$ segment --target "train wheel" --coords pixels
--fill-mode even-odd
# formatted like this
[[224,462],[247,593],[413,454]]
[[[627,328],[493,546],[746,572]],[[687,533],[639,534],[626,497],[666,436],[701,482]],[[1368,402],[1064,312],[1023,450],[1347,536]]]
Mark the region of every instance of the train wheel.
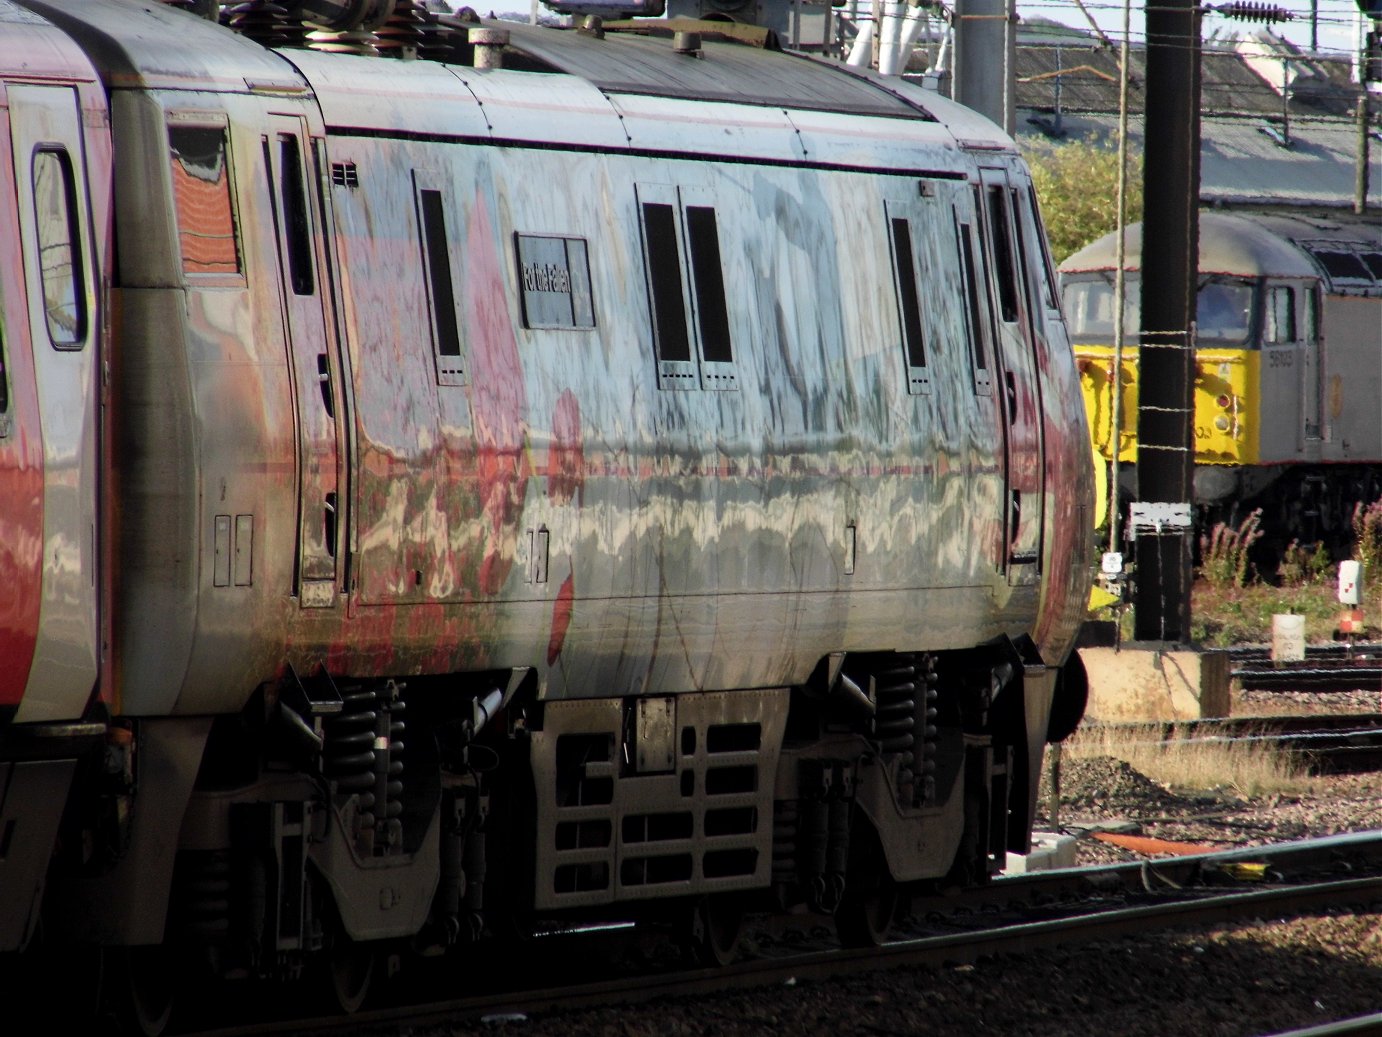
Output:
[[744,915],[742,904],[734,896],[712,896],[700,898],[693,909],[690,925],[691,944],[698,960],[709,967],[722,967],[732,962],[737,955],[743,929]]
[[116,956],[115,967],[106,969],[106,976],[120,985],[109,991],[115,1000],[116,1013],[126,1031],[148,1037],[158,1037],[164,1032],[172,1015],[178,982],[176,961],[162,945],[121,949],[110,953]]
[[885,942],[897,912],[900,899],[898,887],[888,870],[882,848],[871,825],[864,823],[854,826],[845,890],[834,916],[837,935],[842,945],[849,947],[875,947]]
[[328,990],[332,1006],[344,1014],[352,1014],[360,1009],[368,995],[373,981],[377,956],[369,945],[355,942],[343,933],[338,933],[328,954],[327,972]]

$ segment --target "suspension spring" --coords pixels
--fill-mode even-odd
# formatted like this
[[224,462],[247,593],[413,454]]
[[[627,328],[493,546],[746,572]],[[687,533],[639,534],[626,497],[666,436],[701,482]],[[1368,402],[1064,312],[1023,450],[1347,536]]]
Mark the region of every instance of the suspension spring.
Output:
[[913,798],[913,794],[905,791],[915,786],[915,729],[917,725],[917,705],[916,658],[909,654],[900,654],[873,674],[875,699],[877,704],[874,726],[875,737],[883,754],[896,754],[899,758],[897,782],[899,795],[904,801]]
[[796,880],[798,864],[797,859],[800,811],[797,800],[783,800],[774,802],[772,869],[773,882],[792,883]]
[[324,773],[339,795],[357,795],[357,838],[363,853],[385,852],[400,842],[401,832],[405,703],[401,696],[401,686],[391,681],[381,687],[349,686],[342,689],[343,711],[324,719]]
[[188,933],[198,938],[199,942],[221,942],[227,937],[231,926],[232,869],[229,854],[221,851],[188,851],[178,854],[177,867],[178,901],[182,923]]
[[934,801],[936,794],[936,779],[938,739],[938,676],[935,670],[935,657],[927,655],[924,661],[924,671],[921,683],[925,690],[919,703],[918,718],[921,735],[918,772],[921,777],[914,790],[914,804],[919,806]]

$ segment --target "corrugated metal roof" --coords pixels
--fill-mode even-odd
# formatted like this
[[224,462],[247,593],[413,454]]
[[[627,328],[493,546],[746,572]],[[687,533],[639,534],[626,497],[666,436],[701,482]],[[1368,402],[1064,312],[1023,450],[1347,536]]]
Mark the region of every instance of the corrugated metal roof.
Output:
[[[1356,126],[1349,120],[1292,119],[1290,148],[1281,146],[1262,129],[1270,126],[1279,134],[1282,126],[1256,118],[1206,117],[1201,121],[1201,202],[1229,206],[1344,206],[1351,205],[1355,189]],[[1101,140],[1111,143],[1117,140],[1117,116],[1110,114],[1064,115],[1062,122],[1069,139]],[[1369,205],[1382,207],[1382,147],[1374,145],[1370,152]],[[1139,151],[1145,146],[1140,118],[1129,124],[1129,143]],[[1042,132],[1025,121],[1019,125],[1019,136],[1039,136]]]
[[[1043,44],[1018,47],[1016,107],[1052,111],[1057,105],[1069,112],[1116,112],[1119,104],[1119,66],[1117,53],[1096,45]],[[1201,62],[1201,113],[1281,115],[1284,102],[1279,92],[1252,69],[1242,55],[1232,50],[1205,48]],[[1291,92],[1285,105],[1292,115],[1348,115],[1355,100],[1357,87],[1350,83],[1348,63],[1337,60],[1312,59],[1307,63],[1314,74]],[[1145,107],[1145,49],[1137,48],[1130,52],[1129,111],[1142,112]]]

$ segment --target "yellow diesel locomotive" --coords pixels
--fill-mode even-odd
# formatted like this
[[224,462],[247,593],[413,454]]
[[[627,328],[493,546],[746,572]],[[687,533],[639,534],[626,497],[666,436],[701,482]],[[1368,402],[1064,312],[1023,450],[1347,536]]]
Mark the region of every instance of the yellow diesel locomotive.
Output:
[[[1194,371],[1194,502],[1202,523],[1237,522],[1252,509],[1261,508],[1265,548],[1298,539],[1337,547],[1346,536],[1355,504],[1382,498],[1382,225],[1377,216],[1201,213]],[[1063,299],[1079,367],[1097,466],[1107,480],[1117,446],[1120,499],[1136,499],[1139,298],[1142,224],[1125,228],[1124,348],[1118,380],[1120,414],[1114,415],[1117,234],[1107,235],[1069,257],[1060,266]]]

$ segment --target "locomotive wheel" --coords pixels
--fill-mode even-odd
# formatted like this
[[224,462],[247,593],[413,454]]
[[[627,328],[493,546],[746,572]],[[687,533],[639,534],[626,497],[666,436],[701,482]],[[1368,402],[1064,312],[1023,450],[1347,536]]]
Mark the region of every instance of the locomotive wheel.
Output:
[[115,1001],[116,1012],[126,1030],[147,1037],[159,1037],[166,1028],[172,1015],[178,982],[176,961],[162,945],[128,948],[111,952],[117,959],[115,967],[106,969],[106,976],[118,983],[110,992]]
[[888,871],[882,848],[871,825],[865,822],[854,825],[846,885],[840,904],[834,915],[837,936],[844,947],[877,947],[884,943],[891,928],[900,902],[898,886]]
[[357,943],[343,933],[337,933],[328,955],[327,970],[328,991],[331,1005],[345,1015],[353,1014],[360,1009],[368,995],[372,984],[376,961],[374,950],[367,944]]
[[691,928],[691,942],[696,957],[702,964],[712,967],[722,967],[732,962],[736,957],[743,929],[744,913],[742,905],[737,898],[722,895],[702,897],[692,909]]

